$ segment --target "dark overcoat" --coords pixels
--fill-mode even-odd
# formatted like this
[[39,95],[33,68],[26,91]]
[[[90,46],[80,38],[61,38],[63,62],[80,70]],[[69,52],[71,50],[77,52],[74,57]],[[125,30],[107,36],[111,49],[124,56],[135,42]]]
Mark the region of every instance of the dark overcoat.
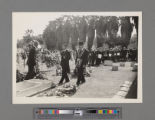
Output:
[[70,73],[69,61],[71,57],[70,52],[67,50],[65,50],[61,52],[61,62],[62,70],[68,73]]
[[35,66],[36,64],[36,51],[34,47],[32,47],[29,52],[27,63],[28,66]]

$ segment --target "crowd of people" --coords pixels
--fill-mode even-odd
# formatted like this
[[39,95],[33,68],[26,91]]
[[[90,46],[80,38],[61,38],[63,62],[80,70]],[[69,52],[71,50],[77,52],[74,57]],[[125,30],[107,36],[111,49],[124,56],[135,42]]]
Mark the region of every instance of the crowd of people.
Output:
[[88,65],[95,66],[99,66],[102,62],[103,64],[105,60],[112,60],[114,62],[133,61],[137,61],[137,49],[128,49],[125,47],[121,49],[110,48],[109,50],[100,51],[98,50],[93,50],[89,52],[88,61]]
[[[77,77],[77,81],[76,83],[78,87],[81,84],[85,83],[85,78],[84,73],[86,70],[86,66],[98,66],[106,60],[112,60],[113,62],[128,61],[137,61],[137,49],[128,49],[125,47],[121,48],[114,47],[107,50],[103,50],[103,51],[99,49],[94,50],[90,50],[90,51],[84,48],[84,44],[83,42],[79,42],[78,44],[78,48],[77,50],[73,51],[74,50],[68,50],[68,45],[67,43],[63,43],[62,46],[62,50],[60,51],[56,50],[52,51],[50,51],[46,49],[38,49],[37,47],[38,45],[34,43],[36,42],[31,42],[28,47],[29,48],[27,52],[21,54],[25,62],[26,57],[27,58],[27,62],[28,70],[25,80],[33,79],[39,71],[39,65],[38,63],[39,61],[37,56],[40,56],[42,63],[48,63],[47,66],[57,65],[61,66],[61,78],[58,84],[58,85],[62,85],[64,82],[65,79],[65,83],[70,81],[68,75],[70,72],[70,67],[69,62],[71,59],[74,60],[75,60],[75,67],[74,72]],[[76,54],[72,55],[74,53],[73,52]],[[72,57],[74,56],[74,59]],[[17,60],[18,62],[18,57]]]

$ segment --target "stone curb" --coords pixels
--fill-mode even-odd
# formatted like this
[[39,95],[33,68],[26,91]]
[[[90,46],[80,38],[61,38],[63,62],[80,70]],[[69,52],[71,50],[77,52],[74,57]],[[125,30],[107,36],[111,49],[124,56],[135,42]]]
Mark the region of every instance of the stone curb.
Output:
[[134,81],[130,82],[131,81],[125,81],[123,85],[122,85],[120,89],[116,94],[116,95],[113,96],[113,98],[117,98],[124,99],[127,95],[130,89],[133,82]]

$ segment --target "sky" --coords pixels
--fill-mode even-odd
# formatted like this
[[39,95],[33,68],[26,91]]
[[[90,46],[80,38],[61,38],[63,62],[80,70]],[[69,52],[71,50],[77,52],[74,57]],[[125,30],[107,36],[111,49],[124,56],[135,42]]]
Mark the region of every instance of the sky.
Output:
[[35,35],[42,34],[44,29],[45,29],[49,22],[50,21],[55,19],[61,16],[56,14],[54,15],[50,15],[47,13],[41,14],[37,13],[33,14],[35,13],[16,13],[14,14],[13,15],[13,31],[14,35],[13,33],[15,39],[22,39],[23,35],[24,35],[26,30],[28,29],[32,29],[33,31],[33,35]]
[[[15,40],[22,39],[23,35],[24,35],[26,30],[28,29],[32,29],[33,31],[33,35],[35,35],[42,34],[44,29],[45,29],[49,22],[49,21],[54,20],[59,17],[63,15],[75,15],[75,13],[76,12],[72,13],[68,12],[69,13],[57,12],[52,12],[54,13],[50,12],[14,12],[12,15],[13,32],[13,39]],[[97,13],[89,12],[88,13],[84,12],[80,13],[81,12],[77,13],[76,14],[77,15],[105,15],[103,16],[116,15],[114,16],[124,15],[124,13],[120,13],[116,14],[115,12],[108,13],[98,12]],[[135,34],[136,30],[134,30],[132,34]],[[125,15],[129,15],[131,14],[126,14],[125,12]]]

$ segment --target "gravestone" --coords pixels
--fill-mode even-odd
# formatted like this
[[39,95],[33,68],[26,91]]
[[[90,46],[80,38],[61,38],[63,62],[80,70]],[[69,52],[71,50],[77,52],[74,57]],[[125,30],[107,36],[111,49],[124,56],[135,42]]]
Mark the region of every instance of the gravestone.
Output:
[[125,67],[125,63],[123,62],[121,62],[120,65],[121,67]]
[[137,72],[138,68],[138,64],[136,63],[135,63],[132,70],[133,72]]
[[118,66],[114,65],[112,67],[112,71],[118,71]]
[[131,67],[134,67],[135,62],[131,62]]
[[104,66],[112,66],[113,62],[112,60],[105,60],[104,62]]

